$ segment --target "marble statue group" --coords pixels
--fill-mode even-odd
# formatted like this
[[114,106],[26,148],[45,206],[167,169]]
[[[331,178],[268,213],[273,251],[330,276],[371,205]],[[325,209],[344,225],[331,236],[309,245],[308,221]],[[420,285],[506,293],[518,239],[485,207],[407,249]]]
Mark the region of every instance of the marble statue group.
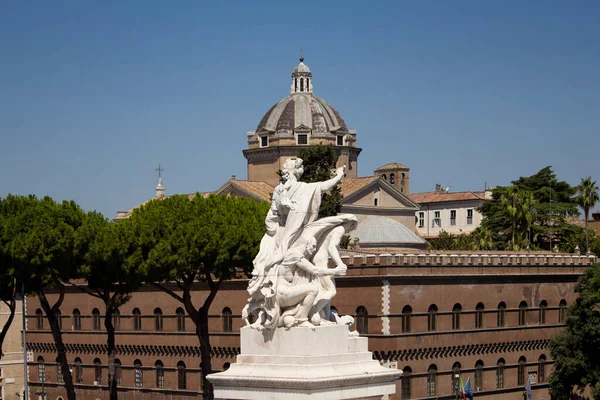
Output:
[[[352,325],[352,316],[340,316],[331,310],[330,301],[336,292],[334,276],[345,275],[347,270],[338,252],[338,246],[343,235],[356,228],[357,220],[354,215],[344,214],[318,219],[322,193],[331,189],[340,182],[346,167],[337,168],[334,177],[324,182],[308,183],[298,181],[304,172],[302,158],[289,158],[284,164],[281,174],[281,182],[274,190],[270,209],[266,218],[266,232],[261,241],[259,252],[253,262],[253,272],[248,287],[250,298],[242,313],[242,317],[250,327],[260,330],[281,327],[332,325],[337,324]],[[328,267],[329,257],[335,262],[335,268]]]

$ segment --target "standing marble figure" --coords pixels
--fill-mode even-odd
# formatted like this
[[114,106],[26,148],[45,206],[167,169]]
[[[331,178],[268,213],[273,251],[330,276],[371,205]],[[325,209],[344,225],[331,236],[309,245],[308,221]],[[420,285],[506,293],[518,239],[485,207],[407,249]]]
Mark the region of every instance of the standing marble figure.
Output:
[[[343,324],[349,325],[353,323],[352,316],[341,317],[330,311],[330,300],[336,294],[333,276],[346,274],[347,268],[343,263],[338,252],[339,242],[344,234],[356,228],[357,220],[355,216],[346,214],[317,219],[322,193],[329,190],[339,183],[344,175],[345,167],[337,168],[334,177],[326,181],[312,183],[298,182],[303,172],[303,160],[298,158],[289,158],[284,164],[281,174],[281,182],[274,190],[271,206],[266,218],[267,230],[261,241],[259,252],[253,262],[254,267],[248,289],[250,297],[241,315],[251,327],[259,330],[283,327]],[[333,268],[328,268],[329,256],[337,265]]]

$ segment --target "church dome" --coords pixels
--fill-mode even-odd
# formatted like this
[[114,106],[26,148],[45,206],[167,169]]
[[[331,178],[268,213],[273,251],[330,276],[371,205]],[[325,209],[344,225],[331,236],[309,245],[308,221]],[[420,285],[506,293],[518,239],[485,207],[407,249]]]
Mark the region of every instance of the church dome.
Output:
[[347,132],[348,130],[344,121],[338,112],[324,100],[310,93],[294,93],[272,106],[262,118],[256,130],[256,133],[269,132],[282,136],[292,136],[296,129],[305,129],[309,130],[313,136],[325,135],[336,132]]
[[304,64],[304,58],[300,57],[300,62],[295,68],[292,74],[292,82],[289,96],[283,99],[271,107],[263,117],[256,129],[255,133],[263,133],[267,132],[279,136],[292,136],[296,130],[310,132],[312,136],[324,136],[332,133],[343,132],[348,132],[348,128],[339,113],[327,102],[313,94],[312,75],[308,66]]

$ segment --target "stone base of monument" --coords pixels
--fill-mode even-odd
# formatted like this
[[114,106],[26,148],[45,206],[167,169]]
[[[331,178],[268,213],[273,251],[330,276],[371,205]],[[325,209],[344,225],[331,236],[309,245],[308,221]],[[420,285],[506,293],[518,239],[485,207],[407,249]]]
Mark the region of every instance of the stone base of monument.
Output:
[[214,385],[215,399],[276,400],[299,399],[322,400],[347,399],[382,399],[387,395],[395,393],[396,380],[400,378],[402,371],[383,367],[372,356],[368,349],[368,339],[363,337],[351,337],[347,326],[341,325],[330,326],[282,328],[260,331],[247,327],[241,328],[241,354],[237,356],[237,362],[226,371],[209,375],[208,379]]

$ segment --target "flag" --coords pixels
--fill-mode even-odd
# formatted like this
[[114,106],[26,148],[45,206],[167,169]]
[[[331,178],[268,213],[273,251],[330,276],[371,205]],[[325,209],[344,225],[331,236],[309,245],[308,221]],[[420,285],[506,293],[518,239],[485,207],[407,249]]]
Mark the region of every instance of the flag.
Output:
[[462,375],[459,379],[460,385],[459,393],[459,397],[463,399],[466,399],[465,392],[465,388],[464,384],[462,380]]
[[471,399],[472,400],[473,398],[473,393],[470,381],[470,377],[466,379],[468,380],[467,381],[464,387],[464,390],[465,398]]
[[531,400],[532,399],[531,384],[530,378],[528,376],[527,384],[526,382],[525,389],[527,393],[527,400]]

